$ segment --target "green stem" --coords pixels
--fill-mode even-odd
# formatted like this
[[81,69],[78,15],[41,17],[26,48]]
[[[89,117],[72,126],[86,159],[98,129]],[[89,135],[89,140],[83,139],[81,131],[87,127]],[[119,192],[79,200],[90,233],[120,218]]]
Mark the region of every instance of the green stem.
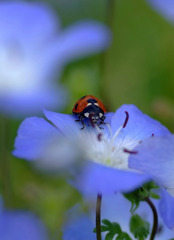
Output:
[[150,207],[153,213],[153,226],[152,231],[150,237],[150,239],[148,240],[154,240],[155,236],[157,232],[158,226],[158,216],[157,211],[153,203],[148,196],[146,199],[145,197],[145,200]]
[[11,199],[11,195],[10,178],[10,161],[8,149],[9,147],[8,139],[9,140],[9,123],[8,119],[7,119],[2,116],[1,117],[1,125],[0,144],[0,165],[1,181],[1,185],[4,203],[5,206],[8,207],[10,206]]
[[97,240],[102,240],[101,235],[101,205],[102,195],[100,194],[97,195],[96,210],[96,230]]

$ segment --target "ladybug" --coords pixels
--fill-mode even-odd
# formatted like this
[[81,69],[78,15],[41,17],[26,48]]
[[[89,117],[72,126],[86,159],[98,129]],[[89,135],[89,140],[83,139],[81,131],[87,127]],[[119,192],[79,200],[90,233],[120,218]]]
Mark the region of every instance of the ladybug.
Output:
[[75,121],[80,122],[84,125],[83,126],[81,129],[84,129],[85,125],[83,121],[84,119],[88,119],[93,127],[94,124],[97,124],[99,127],[101,124],[105,124],[104,121],[106,117],[105,118],[105,113],[107,112],[104,105],[99,99],[92,95],[87,95],[81,98],[76,102],[72,111],[74,115],[76,115],[79,119]]

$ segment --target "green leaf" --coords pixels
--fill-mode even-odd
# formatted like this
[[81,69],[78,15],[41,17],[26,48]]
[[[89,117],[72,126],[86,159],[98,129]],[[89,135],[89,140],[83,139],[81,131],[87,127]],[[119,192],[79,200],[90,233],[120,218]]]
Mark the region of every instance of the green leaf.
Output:
[[141,201],[140,196],[140,192],[139,194],[140,190],[138,189],[133,192],[126,194],[124,194],[125,198],[129,200],[130,201],[132,205],[131,206],[130,212],[133,214],[138,207],[139,205],[140,199]]
[[103,224],[109,227],[112,227],[112,223],[108,220],[107,219],[103,219],[102,222]]
[[142,219],[139,215],[136,214],[132,216],[130,220],[130,230],[133,234],[136,239],[140,240],[144,240],[149,234],[150,228],[150,224],[146,221]]
[[106,234],[105,239],[106,240],[113,240],[114,237],[116,233],[114,232],[110,232]]
[[132,240],[129,235],[125,232],[123,232],[121,233],[117,236],[115,240]]
[[140,188],[130,193],[126,194],[124,194],[124,197],[128,199],[131,203],[132,205],[130,211],[133,214],[138,207],[140,202],[145,200],[147,197],[151,197],[155,199],[159,199],[160,198],[157,194],[152,191],[154,189],[158,188],[154,182],[149,182],[145,184]]
[[150,197],[154,199],[160,199],[160,196],[157,194],[151,191],[149,194]]

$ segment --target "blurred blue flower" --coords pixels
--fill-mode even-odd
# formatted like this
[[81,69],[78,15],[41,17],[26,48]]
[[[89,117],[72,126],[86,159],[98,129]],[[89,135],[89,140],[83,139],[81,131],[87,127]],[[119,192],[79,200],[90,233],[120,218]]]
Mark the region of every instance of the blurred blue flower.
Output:
[[174,220],[173,216],[174,214],[173,210],[174,200],[174,135],[170,133],[169,135],[161,137],[154,136],[153,138],[147,139],[139,146],[134,149],[137,153],[136,155],[130,155],[129,160],[129,167],[133,169],[141,170],[146,173],[157,182],[162,189],[161,194],[162,201],[161,202],[161,214],[167,226],[174,229]]
[[103,25],[94,21],[82,21],[72,25],[64,30],[60,30],[60,23],[57,16],[48,6],[40,3],[18,2],[1,2],[0,5],[0,112],[7,114],[28,116],[41,110],[42,107],[47,107],[50,109],[61,108],[66,102],[66,98],[65,89],[61,86],[56,84],[56,78],[59,77],[66,63],[72,60],[88,55],[102,51],[109,45],[111,37],[109,30]]
[[[73,185],[85,194],[94,193],[111,194],[117,191],[128,192],[133,190],[145,182],[149,180],[149,176],[143,174],[143,171],[135,171],[129,168],[128,163],[128,158],[132,150],[145,139],[150,137],[154,134],[159,137],[170,133],[168,130],[158,122],[143,113],[135,105],[123,105],[114,113],[106,113],[106,123],[102,129],[87,126],[81,131],[81,125],[75,121],[76,117],[71,115],[56,113],[48,111],[44,111],[46,117],[50,122],[40,118],[29,118],[23,121],[18,131],[18,135],[15,142],[15,149],[12,153],[17,157],[35,161],[42,169],[42,164],[51,170],[51,167],[55,172],[60,167],[60,163],[69,158],[70,162],[76,161],[81,167],[80,171],[72,173],[74,177]],[[68,143],[64,151],[66,153],[64,157],[60,149],[61,135],[64,142],[66,138]],[[52,142],[55,138],[60,139],[56,145]],[[69,148],[70,143],[73,147]],[[127,111],[127,118],[125,113]],[[127,123],[125,124],[125,117]]]
[[[89,213],[84,214],[82,210],[79,205],[74,207],[67,212],[66,216],[67,220],[63,227],[63,240],[84,240],[88,239],[95,240],[96,238],[96,234],[92,232],[95,227],[95,199],[90,199],[90,204]],[[134,239],[133,235],[130,233],[129,226],[129,222],[131,215],[130,208],[131,210],[131,203],[120,194],[115,194],[117,195],[108,197],[104,196],[102,200],[101,215],[101,219],[107,219],[112,222],[116,222],[120,224],[122,231],[126,232]],[[139,208],[134,212],[144,219],[144,220],[149,222],[151,227],[153,223],[153,216],[150,208],[145,202],[141,202]],[[168,239],[174,237],[174,232],[170,230],[163,224],[162,220],[159,215],[158,231],[156,235],[156,239],[161,240]],[[158,200],[152,200],[157,209],[158,209]],[[90,236],[87,238],[84,236]]]
[[43,224],[40,219],[30,212],[13,210],[7,210],[3,208],[1,203],[0,210],[0,239],[3,240],[47,240],[48,238],[47,232]]
[[158,12],[168,20],[173,23],[174,21],[174,1],[172,0],[147,0],[150,5]]

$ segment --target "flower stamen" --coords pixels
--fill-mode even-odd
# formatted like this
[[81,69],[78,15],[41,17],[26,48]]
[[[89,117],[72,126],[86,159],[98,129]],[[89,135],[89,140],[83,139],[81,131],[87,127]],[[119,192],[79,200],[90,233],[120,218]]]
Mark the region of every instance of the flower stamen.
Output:
[[125,128],[127,124],[129,119],[129,115],[127,111],[125,111],[126,116],[125,121],[123,125],[123,128]]
[[137,154],[139,152],[135,151],[132,151],[127,149],[123,149],[123,152],[131,154]]

